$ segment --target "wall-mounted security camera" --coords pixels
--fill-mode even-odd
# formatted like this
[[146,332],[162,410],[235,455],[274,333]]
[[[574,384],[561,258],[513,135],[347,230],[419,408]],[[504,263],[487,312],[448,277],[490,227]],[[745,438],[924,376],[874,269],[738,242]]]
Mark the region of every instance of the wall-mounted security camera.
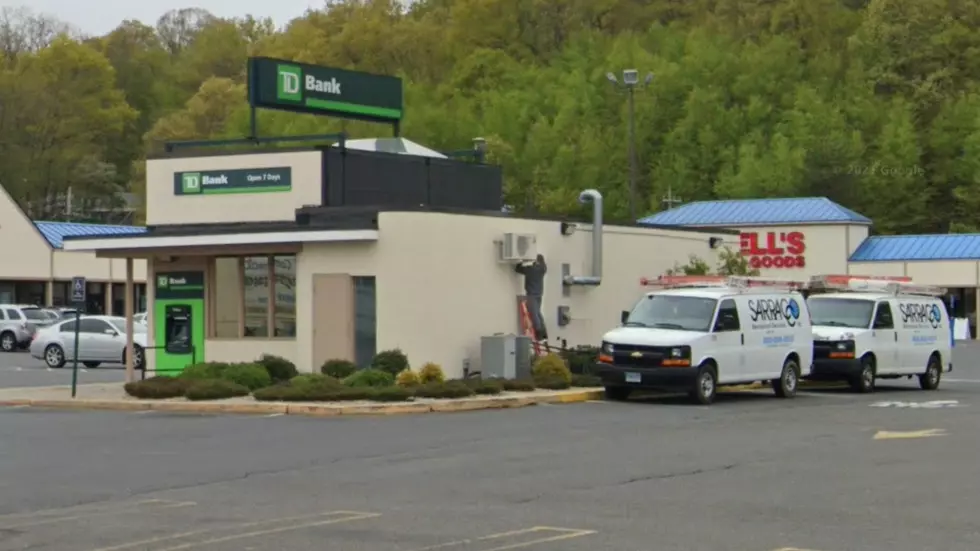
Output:
[[713,237],[709,238],[709,248],[712,249],[716,249],[723,243],[723,239],[719,237]]
[[639,81],[638,70],[634,69],[628,69],[623,71],[623,80],[626,85],[633,85],[638,84]]
[[561,230],[561,234],[565,236],[569,236],[573,234],[576,230],[576,224],[572,223],[565,222],[561,222],[560,226]]

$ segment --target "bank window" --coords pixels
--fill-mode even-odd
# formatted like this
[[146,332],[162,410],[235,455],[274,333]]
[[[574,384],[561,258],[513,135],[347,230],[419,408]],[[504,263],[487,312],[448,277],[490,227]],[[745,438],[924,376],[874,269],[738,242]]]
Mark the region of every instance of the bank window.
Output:
[[275,256],[252,256],[240,258],[217,258],[214,263],[211,299],[212,309],[211,334],[216,338],[294,338],[296,334],[296,257],[291,255]]
[[372,275],[362,277],[353,277],[354,295],[354,310],[355,362],[362,367],[368,366],[376,353],[376,279]]

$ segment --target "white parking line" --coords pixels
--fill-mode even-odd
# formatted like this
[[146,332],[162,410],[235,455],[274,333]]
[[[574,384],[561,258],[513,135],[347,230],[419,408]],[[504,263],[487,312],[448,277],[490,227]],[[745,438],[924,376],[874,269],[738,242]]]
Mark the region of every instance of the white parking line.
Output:
[[943,378],[940,380],[943,382],[961,383],[980,384],[980,380],[961,379]]

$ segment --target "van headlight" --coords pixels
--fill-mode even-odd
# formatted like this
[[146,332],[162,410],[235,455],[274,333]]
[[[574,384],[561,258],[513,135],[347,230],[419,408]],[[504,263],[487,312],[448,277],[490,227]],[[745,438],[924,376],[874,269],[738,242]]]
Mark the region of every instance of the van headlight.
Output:
[[686,346],[676,347],[670,349],[670,359],[685,359],[690,358],[691,352],[690,347]]
[[602,350],[605,354],[613,355],[614,353],[614,348],[613,344],[609,343],[603,343]]
[[855,348],[855,341],[851,340],[842,340],[837,342],[836,342],[834,346],[836,351],[841,352],[854,352]]

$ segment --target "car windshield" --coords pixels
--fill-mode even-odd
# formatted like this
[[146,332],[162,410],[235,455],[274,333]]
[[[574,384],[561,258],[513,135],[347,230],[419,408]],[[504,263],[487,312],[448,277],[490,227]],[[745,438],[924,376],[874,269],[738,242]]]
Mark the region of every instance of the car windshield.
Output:
[[710,327],[717,302],[717,299],[657,294],[645,296],[639,301],[630,314],[624,326],[645,327],[680,330],[700,331],[707,332]]
[[41,309],[37,308],[25,308],[21,310],[26,318],[26,319],[30,320],[45,321],[49,321],[48,317]]
[[825,326],[859,328],[866,328],[870,326],[874,305],[873,301],[863,299],[811,297],[807,302],[809,307],[812,324],[816,326]]
[[[125,334],[126,320],[123,318],[113,318],[108,320],[110,324],[111,324],[121,333]],[[139,323],[134,323],[134,334],[147,333],[147,327]]]

